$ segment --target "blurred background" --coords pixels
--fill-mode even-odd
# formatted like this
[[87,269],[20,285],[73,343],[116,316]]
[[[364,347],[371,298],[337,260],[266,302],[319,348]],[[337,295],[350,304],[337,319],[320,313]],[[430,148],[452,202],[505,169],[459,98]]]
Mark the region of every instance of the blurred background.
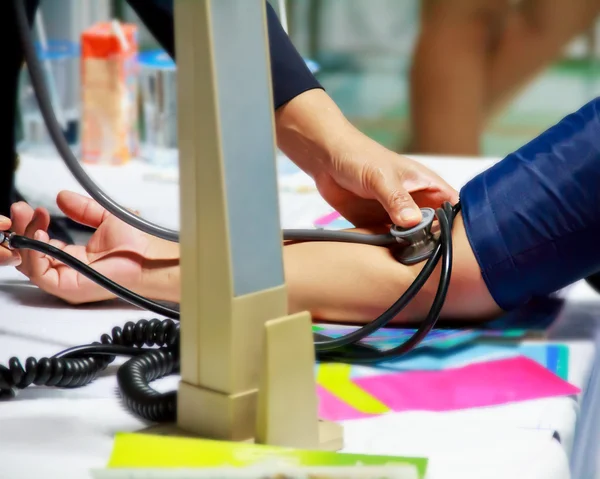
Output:
[[[390,148],[400,152],[429,154],[476,155],[500,157],[520,146],[566,114],[578,108],[600,93],[600,24],[598,20],[599,2],[595,0],[449,0],[442,2],[433,0],[272,0],[273,7],[285,16],[291,38],[305,58],[316,62],[320,81],[352,122],[370,136]],[[95,23],[115,18],[139,26],[139,52],[155,50],[158,46],[124,0],[43,0],[41,9],[47,38],[78,43],[83,30]],[[72,60],[58,78],[63,103],[77,111],[79,64]],[[21,124],[20,137],[25,137],[25,119]],[[144,112],[140,116],[140,128],[144,128]],[[27,110],[27,99],[20,102]]]
[[[577,4],[581,4],[581,18],[572,18],[572,24],[580,24],[564,34],[554,24],[539,28],[539,36],[547,35],[546,39],[537,40],[515,31],[513,36],[509,30],[499,42],[514,43],[514,51],[519,52],[518,35],[526,43],[538,42],[538,47],[531,48],[531,54],[523,52],[527,61],[543,63],[535,73],[527,75],[499,112],[482,127],[480,154],[490,156],[503,156],[520,146],[569,112],[574,111],[600,93],[600,23],[597,15],[598,3],[585,0],[514,2],[479,0],[369,0],[290,0],[287,4],[292,39],[302,53],[320,63],[319,79],[347,115],[359,128],[388,147],[401,151],[411,151],[411,108],[424,108],[420,104],[411,105],[411,72],[418,42],[432,41],[419,55],[419,61],[431,63],[413,73],[412,80],[425,84],[422,96],[455,93],[468,103],[470,94],[467,76],[480,75],[483,69],[471,68],[472,63],[462,57],[470,50],[476,56],[484,35],[466,33],[461,37],[461,29],[502,22],[502,17],[509,17],[506,4],[524,3],[555,5],[557,17],[563,19],[578,12]],[[443,92],[438,92],[453,72],[452,63],[458,68],[464,67],[463,76],[453,80],[467,89],[451,87]],[[424,20],[432,3],[445,3],[447,8],[434,18],[436,13]],[[457,106],[447,118],[460,124],[464,112]],[[502,74],[487,66],[483,82],[493,83],[489,76]],[[479,22],[470,20],[469,15],[498,16]],[[508,70],[521,60],[503,62]],[[446,153],[443,146],[436,146],[434,153]],[[429,73],[431,77],[442,76],[427,86]],[[532,31],[536,30],[536,19],[531,17]],[[435,38],[429,33],[446,29]],[[488,53],[486,62],[492,63],[494,55]],[[454,153],[472,153],[459,147]]]

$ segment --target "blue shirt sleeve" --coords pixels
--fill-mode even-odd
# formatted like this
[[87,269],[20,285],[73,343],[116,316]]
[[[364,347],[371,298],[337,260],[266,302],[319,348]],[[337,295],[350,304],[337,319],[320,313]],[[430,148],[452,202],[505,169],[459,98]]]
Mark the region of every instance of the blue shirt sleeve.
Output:
[[[268,30],[274,103],[276,109],[288,102],[295,97],[308,90],[323,88],[314,76],[282,27],[276,13],[270,4],[266,1]],[[130,5],[147,27],[161,46],[167,52],[175,59],[174,22],[174,9],[173,0],[127,0]]]
[[600,271],[600,248],[597,243],[600,236],[600,98],[596,98],[467,183],[460,192],[465,231],[490,293],[501,309],[510,310],[519,307],[536,297],[546,296]]

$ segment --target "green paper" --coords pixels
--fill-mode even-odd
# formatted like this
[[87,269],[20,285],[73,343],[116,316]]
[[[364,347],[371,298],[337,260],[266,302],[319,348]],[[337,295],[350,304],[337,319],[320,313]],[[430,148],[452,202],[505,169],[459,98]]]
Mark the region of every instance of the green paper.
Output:
[[131,433],[119,433],[116,437],[108,468],[204,468],[227,467],[244,467],[276,463],[293,467],[340,466],[338,467],[364,465],[376,466],[391,465],[407,465],[417,468],[419,479],[424,479],[427,466],[427,458],[414,458],[350,454],[321,451],[312,451],[236,442],[231,442]]

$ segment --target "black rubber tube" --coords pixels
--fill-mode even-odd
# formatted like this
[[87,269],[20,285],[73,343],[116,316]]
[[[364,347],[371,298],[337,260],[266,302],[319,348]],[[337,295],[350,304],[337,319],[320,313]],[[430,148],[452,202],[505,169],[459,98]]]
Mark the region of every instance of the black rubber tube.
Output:
[[396,238],[390,234],[365,234],[345,231],[325,230],[299,229],[288,229],[283,231],[284,240],[299,241],[326,242],[337,242],[361,244],[386,247],[398,244]]

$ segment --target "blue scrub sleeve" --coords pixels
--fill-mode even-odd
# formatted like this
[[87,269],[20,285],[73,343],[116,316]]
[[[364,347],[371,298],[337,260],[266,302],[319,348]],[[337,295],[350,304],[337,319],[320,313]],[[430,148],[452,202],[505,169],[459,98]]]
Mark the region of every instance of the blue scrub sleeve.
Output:
[[[266,1],[268,31],[274,104],[275,110],[302,93],[312,89],[324,89],[312,73],[284,30],[273,7]],[[128,3],[141,19],[160,45],[175,60],[174,19],[174,7],[173,0],[127,0]]]
[[466,184],[460,192],[463,218],[467,236],[489,291],[496,302],[502,309],[509,310],[522,306],[533,298],[553,293],[600,270],[600,102],[600,98],[596,98],[549,129],[536,138]]

